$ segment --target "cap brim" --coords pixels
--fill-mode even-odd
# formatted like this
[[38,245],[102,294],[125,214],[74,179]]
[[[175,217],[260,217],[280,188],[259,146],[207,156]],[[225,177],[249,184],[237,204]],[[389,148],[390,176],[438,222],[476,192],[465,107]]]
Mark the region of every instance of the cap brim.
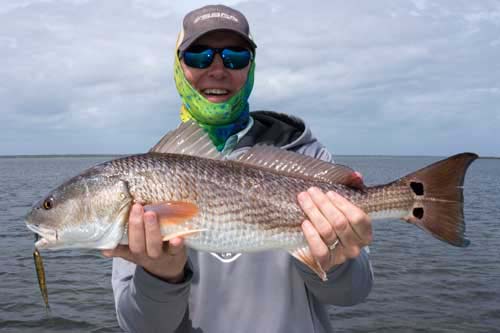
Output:
[[208,33],[216,31],[229,31],[237,34],[238,35],[248,43],[250,47],[254,50],[257,48],[257,45],[246,35],[237,30],[225,27],[223,28],[216,28],[205,31],[202,32],[191,36],[183,41],[179,46],[178,50],[182,52],[183,51],[184,51],[199,38]]

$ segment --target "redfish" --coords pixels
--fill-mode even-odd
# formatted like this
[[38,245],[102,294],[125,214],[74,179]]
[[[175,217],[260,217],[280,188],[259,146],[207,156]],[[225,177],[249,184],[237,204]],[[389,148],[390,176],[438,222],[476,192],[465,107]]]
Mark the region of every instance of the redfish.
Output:
[[463,209],[463,183],[467,168],[478,156],[472,153],[462,153],[435,163],[385,185],[366,187],[357,173],[345,166],[333,164],[270,146],[254,146],[234,160],[225,160],[215,149],[206,134],[195,123],[185,123],[167,135],[148,153],[120,158],[97,165],[68,180],[35,204],[26,219],[27,226],[42,238],[35,244],[38,249],[88,248],[109,249],[128,242],[127,227],[129,213],[132,203],[140,203],[157,213],[165,242],[177,236],[184,237],[187,245],[200,251],[227,252],[247,252],[277,249],[284,249],[315,271],[323,280],[327,275],[311,255],[301,228],[305,216],[297,201],[297,194],[314,186],[326,191],[335,191],[361,208],[374,219],[401,219],[425,230],[435,237],[452,245],[463,247],[470,243],[464,236],[465,229]]

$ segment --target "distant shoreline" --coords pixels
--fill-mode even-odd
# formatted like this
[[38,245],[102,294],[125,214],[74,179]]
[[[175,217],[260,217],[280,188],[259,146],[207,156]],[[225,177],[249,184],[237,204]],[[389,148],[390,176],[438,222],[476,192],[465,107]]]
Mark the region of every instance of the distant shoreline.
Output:
[[48,155],[0,155],[0,159],[3,158],[82,158],[82,157],[86,158],[107,157],[115,157],[128,156],[132,154],[50,154]]
[[[0,155],[0,159],[15,158],[92,158],[109,157],[113,158],[129,156],[134,154],[49,154],[47,155]],[[360,155],[356,154],[352,155],[346,155],[340,154],[334,156],[341,157],[383,157],[390,158],[394,157],[401,158],[425,157],[436,158],[444,158],[448,156],[424,155]],[[482,156],[478,159],[500,159],[500,157],[490,156]]]

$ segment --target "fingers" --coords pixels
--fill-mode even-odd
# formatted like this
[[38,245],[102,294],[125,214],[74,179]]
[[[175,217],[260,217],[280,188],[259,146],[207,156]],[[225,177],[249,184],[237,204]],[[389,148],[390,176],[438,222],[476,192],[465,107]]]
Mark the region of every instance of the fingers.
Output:
[[170,240],[167,245],[168,246],[167,250],[168,254],[174,256],[179,255],[184,253],[185,248],[184,243],[184,239],[182,238],[177,237]]
[[310,221],[314,226],[322,240],[328,245],[334,244],[337,239],[337,235],[332,225],[330,217],[335,213],[331,211],[335,209],[327,197],[321,190],[313,187],[306,192],[303,192],[298,195],[298,200],[304,212],[310,220]]
[[132,207],[129,218],[129,247],[131,252],[136,255],[146,255],[152,259],[157,259],[162,255],[163,249],[163,243],[159,223],[156,215],[153,211],[145,212],[143,206],[135,203]]
[[[327,256],[324,247],[330,252],[332,252],[336,255],[335,261],[343,262],[347,258],[354,258],[358,256],[362,247],[370,243],[372,239],[371,220],[363,211],[348,200],[340,195],[334,192],[323,193],[320,189],[312,187],[306,192],[300,193],[298,197],[299,202],[302,208],[309,219],[309,221],[303,225],[304,233],[309,242],[323,243],[322,246],[315,244],[310,245],[311,250],[320,262]],[[340,244],[336,251],[332,251],[327,247],[333,244],[338,239]],[[310,230],[306,229],[308,224],[315,229],[315,234]]]
[[[326,194],[331,201],[345,217],[345,221],[349,224],[359,243],[364,246],[370,244],[372,241],[372,234],[371,219],[365,212],[337,193],[330,191]],[[344,225],[340,224],[334,226],[338,233],[342,233],[341,229],[345,229]]]
[[101,250],[101,254],[105,257],[113,257],[114,255],[114,250]]
[[362,189],[365,188],[364,182],[363,181],[363,177],[361,173],[356,171],[354,171],[353,179],[354,178],[350,184],[350,186],[353,186],[358,189]]
[[129,231],[128,229],[129,245],[130,251],[135,254],[141,254],[146,251],[146,247],[145,232],[143,220],[144,211],[143,206],[138,204],[134,204],[131,209],[129,220]]
[[144,215],[144,226],[145,234],[146,252],[149,257],[154,259],[159,258],[163,251],[163,243],[159,224],[157,218],[156,214],[153,212],[145,212]]
[[302,224],[302,229],[312,255],[324,269],[329,269],[331,265],[329,265],[331,257],[331,252],[323,240],[317,230],[309,220],[305,220]]
[[156,213],[151,211],[145,212],[143,207],[139,204],[134,204],[131,209],[129,216],[128,241],[128,246],[124,245],[118,245],[114,250],[103,250],[102,254],[107,257],[120,257],[144,268],[144,270],[156,277],[168,282],[173,283],[181,281],[184,276],[184,269],[187,259],[187,253],[182,238],[175,238],[167,242],[163,242],[162,238],[160,225],[158,221]]
[[108,257],[120,257],[127,260],[131,261],[133,255],[130,251],[129,247],[125,245],[119,245],[115,248],[110,250],[102,250],[101,252],[103,256]]
[[[361,248],[371,242],[371,223],[367,215],[360,209],[348,200],[337,193],[331,191],[326,194],[339,213],[339,217],[334,220],[334,228],[342,244],[343,253],[346,258],[355,258],[360,254]],[[369,230],[369,237],[365,236]],[[359,230],[365,230],[361,234]]]

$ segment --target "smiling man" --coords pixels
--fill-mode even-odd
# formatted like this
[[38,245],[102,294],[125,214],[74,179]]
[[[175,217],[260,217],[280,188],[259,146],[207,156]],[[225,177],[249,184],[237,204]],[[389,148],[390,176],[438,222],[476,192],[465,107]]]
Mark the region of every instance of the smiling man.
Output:
[[[129,244],[103,253],[108,256],[114,256],[112,280],[118,321],[123,330],[135,332],[330,332],[332,328],[325,306],[331,304],[344,306],[358,303],[364,300],[371,290],[372,274],[365,246],[371,242],[371,221],[365,213],[334,192],[324,193],[315,187],[297,195],[297,199],[307,218],[302,224],[302,229],[314,259],[326,273],[329,281],[323,281],[310,269],[284,251],[274,251],[255,253],[208,253],[185,249],[182,238],[174,238],[168,243],[163,244],[156,215],[152,212],[144,212],[142,205],[134,204],[129,219]],[[266,111],[249,112],[248,98],[252,90],[255,66],[256,46],[251,37],[247,20],[240,12],[225,6],[205,6],[187,14],[177,43],[174,73],[176,85],[182,101],[180,116],[182,121],[193,120],[206,130],[215,146],[228,158],[234,158],[253,145],[264,143],[332,162],[331,154],[313,136],[302,120],[285,114]]]
[[[252,59],[252,52],[249,45],[240,37],[234,34],[229,34],[224,31],[213,31],[202,36],[186,50],[180,51],[179,55],[182,61],[181,65],[185,77],[192,87],[194,89],[202,94],[206,99],[212,103],[222,103],[227,101],[242,89],[247,80],[248,74],[250,68],[249,64]],[[224,62],[228,63],[230,71],[226,69]]]

